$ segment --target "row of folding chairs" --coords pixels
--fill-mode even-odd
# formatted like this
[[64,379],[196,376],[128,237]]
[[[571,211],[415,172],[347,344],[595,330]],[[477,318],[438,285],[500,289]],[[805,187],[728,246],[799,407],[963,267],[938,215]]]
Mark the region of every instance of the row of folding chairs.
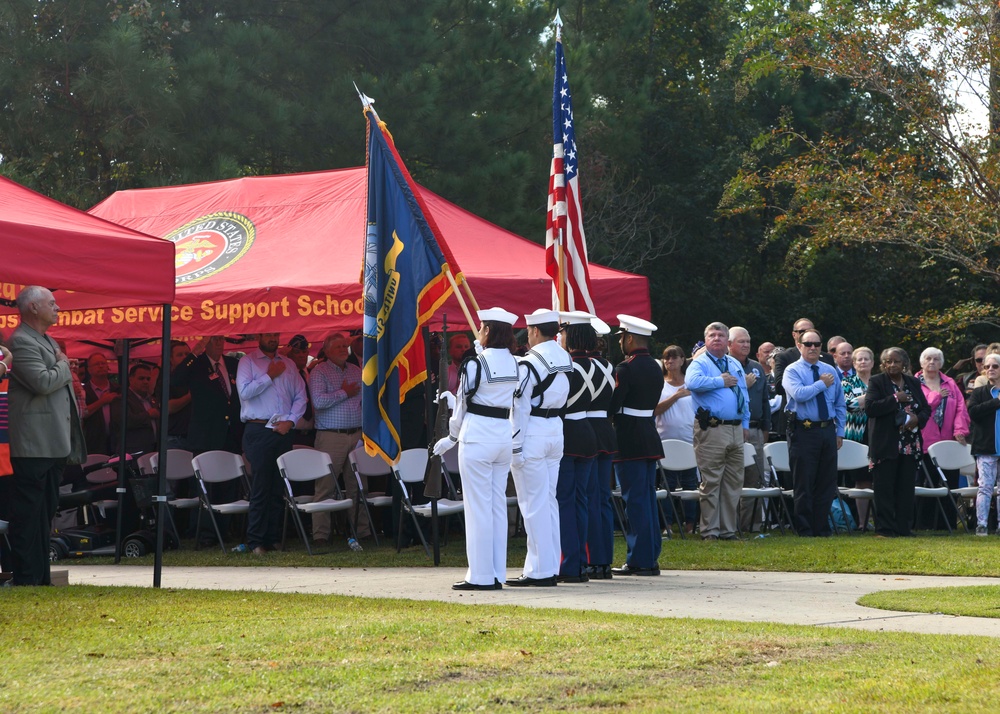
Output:
[[[658,463],[659,484],[656,491],[657,500],[660,505],[661,516],[665,522],[673,521],[677,526],[681,537],[685,538],[686,524],[683,515],[683,503],[691,501],[701,502],[702,494],[700,490],[670,490],[667,484],[667,471],[684,471],[697,468],[697,461],[693,445],[681,440],[668,439],[661,442],[664,456]],[[788,518],[784,511],[781,488],[763,485],[757,488],[742,488],[741,499],[754,514],[751,523],[751,531],[756,524],[756,519],[760,515],[762,524],[774,524],[784,533],[784,524]],[[743,468],[756,465],[756,453],[752,444],[746,443],[743,450]],[[662,503],[669,499],[672,505],[673,519],[667,518]],[[623,514],[625,510],[618,507]]]
[[[923,483],[915,488],[915,497],[934,499],[950,533],[951,529],[944,508],[944,501],[951,500],[959,513],[967,517],[967,503],[978,491],[977,487],[948,488],[944,470],[957,470],[964,475],[970,476],[975,473],[975,461],[971,454],[971,447],[954,441],[943,441],[929,447],[927,458],[920,460]],[[752,502],[755,526],[757,515],[761,517],[762,525],[778,526],[783,534],[785,523],[792,525],[784,500],[794,498],[794,490],[780,488],[780,474],[791,472],[787,441],[767,443],[763,450],[772,484],[756,488],[743,488],[740,500]],[[660,502],[670,499],[673,506],[673,521],[677,524],[681,537],[685,537],[682,503],[686,501],[700,501],[702,496],[699,490],[668,490],[666,483],[666,471],[682,471],[698,467],[693,445],[679,440],[663,440],[664,457],[659,462],[661,484],[657,489],[657,498]],[[868,445],[846,440],[838,452],[838,471],[843,472],[869,467]],[[851,488],[838,488],[838,497],[842,509],[847,512],[845,499],[874,501],[873,489]],[[752,444],[744,444],[744,468],[755,464],[755,450]],[[624,509],[616,503],[616,514],[624,524]],[[620,499],[620,491],[615,490],[616,502]]]
[[[426,552],[431,553],[418,519],[432,517],[431,504],[413,505],[408,486],[424,480],[428,458],[426,449],[411,449],[403,452],[398,464],[390,465],[380,458],[369,456],[362,447],[350,452],[349,462],[358,486],[357,500],[346,498],[334,478],[334,492],[330,498],[315,502],[310,495],[295,495],[293,483],[314,482],[333,473],[332,461],[327,453],[307,447],[297,447],[278,458],[279,471],[284,482],[282,491],[286,509],[286,517],[291,516],[308,552],[312,555],[311,540],[301,516],[323,512],[330,513],[354,510],[354,517],[348,519],[351,535],[356,538],[354,525],[362,507],[372,524],[372,509],[392,507],[393,497],[383,492],[369,492],[365,486],[366,477],[385,477],[396,480],[401,492],[401,506],[410,516]],[[167,497],[168,508],[178,510],[197,509],[196,544],[204,515],[208,519],[224,554],[226,549],[216,516],[247,514],[250,502],[244,498],[226,502],[212,502],[210,484],[239,480],[244,494],[249,493],[249,465],[241,455],[223,451],[210,451],[195,456],[189,451],[173,449],[168,451],[166,481],[174,483],[191,478],[196,480],[197,496],[187,498]],[[464,510],[464,504],[456,498],[453,485],[446,469],[442,468],[451,498],[438,499],[437,513],[441,517],[460,515]],[[158,453],[141,456],[138,463],[141,474],[158,474]],[[402,523],[400,518],[397,536],[397,547],[401,541]],[[372,533],[377,545],[379,537],[374,527]],[[170,524],[179,540],[172,518]]]
[[[922,478],[922,485],[915,486],[915,498],[934,500],[949,532],[953,532],[943,504],[950,500],[959,514],[967,514],[966,500],[976,497],[977,487],[948,488],[944,470],[957,470],[963,475],[971,477],[975,474],[975,460],[971,453],[971,446],[952,441],[943,441],[930,445],[926,457],[920,459],[919,474]],[[838,451],[838,472],[869,468],[869,449],[867,445],[845,439]],[[791,473],[787,442],[772,442],[764,446],[765,457],[774,480],[778,481],[780,472]],[[870,507],[863,523],[858,524],[862,529],[866,528],[868,519],[874,510],[874,491],[870,488],[839,487],[838,494],[841,506],[846,511],[845,499],[869,501]],[[781,493],[792,498],[794,491],[789,488]],[[959,520],[964,526],[965,518]]]

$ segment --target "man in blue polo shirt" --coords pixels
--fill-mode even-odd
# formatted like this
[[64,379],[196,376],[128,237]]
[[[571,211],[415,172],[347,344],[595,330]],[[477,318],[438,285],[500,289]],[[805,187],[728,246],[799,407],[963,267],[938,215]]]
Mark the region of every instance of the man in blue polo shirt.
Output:
[[744,476],[744,444],[749,435],[750,407],[745,375],[741,364],[727,354],[729,335],[729,327],[714,321],[705,328],[705,352],[694,359],[686,372],[685,386],[691,392],[696,414],[694,446],[702,481],[699,488],[702,493],[700,531],[703,540],[733,540],[737,538],[737,512]]
[[822,336],[813,328],[802,334],[800,341],[801,358],[787,367],[783,375],[783,384],[787,399],[787,423],[790,465],[793,479],[795,508],[794,521],[798,535],[806,537],[832,535],[828,517],[837,487],[837,452],[842,444],[846,419],[846,405],[840,378],[835,368],[821,361]]

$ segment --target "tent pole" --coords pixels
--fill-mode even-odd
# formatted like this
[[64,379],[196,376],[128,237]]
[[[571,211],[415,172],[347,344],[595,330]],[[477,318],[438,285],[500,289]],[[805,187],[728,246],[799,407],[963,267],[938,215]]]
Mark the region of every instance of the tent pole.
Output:
[[168,447],[167,443],[168,433],[171,366],[171,306],[164,303],[162,317],[162,339],[160,413],[158,429],[158,454],[157,485],[155,501],[156,519],[156,540],[153,576],[153,587],[161,588],[164,529],[164,522],[166,515],[166,495]]
[[119,364],[119,377],[121,416],[121,424],[119,438],[117,499],[118,503],[116,518],[115,541],[115,564],[121,563],[121,551],[124,501],[125,489],[125,473],[127,457],[127,443],[126,439],[128,419],[128,375],[130,355],[130,341],[126,337],[123,341],[122,353]]

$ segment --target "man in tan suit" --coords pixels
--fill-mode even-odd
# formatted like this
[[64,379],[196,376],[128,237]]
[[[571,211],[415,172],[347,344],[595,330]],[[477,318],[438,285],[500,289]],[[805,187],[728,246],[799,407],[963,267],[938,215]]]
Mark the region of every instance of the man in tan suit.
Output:
[[9,433],[14,480],[10,528],[14,585],[51,585],[48,554],[50,525],[58,504],[58,487],[66,463],[81,463],[86,457],[85,444],[74,393],[69,359],[46,332],[58,319],[58,306],[52,292],[39,286],[26,286],[16,298],[22,324],[14,331],[9,343],[13,358],[9,390]]

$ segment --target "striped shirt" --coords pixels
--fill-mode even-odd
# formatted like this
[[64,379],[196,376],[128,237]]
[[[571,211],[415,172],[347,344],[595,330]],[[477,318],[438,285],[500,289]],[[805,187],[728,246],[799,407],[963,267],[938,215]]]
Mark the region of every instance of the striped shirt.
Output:
[[339,429],[360,428],[362,423],[361,410],[362,399],[360,390],[353,396],[348,396],[342,386],[346,382],[360,386],[362,379],[362,371],[358,366],[348,361],[343,368],[328,360],[317,365],[310,374],[309,384],[314,410],[314,425],[316,429]]

